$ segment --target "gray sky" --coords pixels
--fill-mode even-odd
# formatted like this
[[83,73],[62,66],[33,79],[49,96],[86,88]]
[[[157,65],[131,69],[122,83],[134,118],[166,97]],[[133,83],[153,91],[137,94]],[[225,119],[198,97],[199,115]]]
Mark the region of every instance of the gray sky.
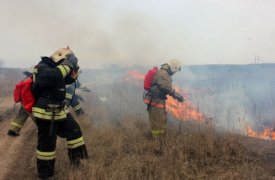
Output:
[[98,68],[111,64],[132,65],[136,64],[141,65],[158,65],[171,58],[178,58],[186,64],[243,64],[254,63],[255,54],[260,57],[260,62],[275,62],[275,0],[134,0],[43,0],[0,0],[0,57],[4,62],[5,66],[14,67],[29,67],[37,63],[40,56],[49,56],[57,49],[69,45],[79,59],[82,68]]

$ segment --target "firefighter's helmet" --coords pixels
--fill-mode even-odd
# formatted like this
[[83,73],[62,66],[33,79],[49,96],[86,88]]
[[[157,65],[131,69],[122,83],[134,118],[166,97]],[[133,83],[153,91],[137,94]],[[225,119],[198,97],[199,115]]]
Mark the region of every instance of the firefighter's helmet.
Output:
[[174,59],[171,60],[166,63],[169,65],[170,69],[171,70],[173,74],[181,70],[181,64],[178,60]]
[[67,48],[63,48],[59,49],[56,51],[50,56],[54,62],[58,62],[63,59],[65,59],[67,55],[73,53],[68,46]]
[[27,77],[29,77],[33,74],[29,71],[23,71],[25,72],[21,73]]

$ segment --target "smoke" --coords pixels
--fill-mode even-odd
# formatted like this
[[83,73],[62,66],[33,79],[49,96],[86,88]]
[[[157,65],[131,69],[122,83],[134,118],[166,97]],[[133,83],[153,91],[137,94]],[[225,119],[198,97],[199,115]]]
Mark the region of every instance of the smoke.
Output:
[[4,61],[0,58],[0,68],[4,65]]
[[274,119],[274,110],[275,106],[274,95],[274,79],[272,76],[275,66],[270,64],[271,65],[231,65],[217,65],[193,66],[185,67],[180,75],[175,74],[175,84],[179,85],[188,92],[190,100],[199,110],[205,114],[207,118],[211,118],[216,126],[217,127],[230,131],[245,133],[247,127],[252,127],[260,131],[266,127],[271,127],[275,124]]
[[[182,56],[184,52],[176,53],[173,52],[181,39],[173,35],[167,35],[168,31],[167,27],[151,16],[136,10],[130,6],[127,10],[123,7],[109,8],[104,2],[83,0],[77,1],[56,1],[52,0],[40,2],[33,0],[27,2],[19,1],[10,1],[4,0],[0,2],[0,17],[1,23],[0,27],[2,30],[0,37],[2,42],[8,42],[8,44],[0,44],[1,52],[8,65],[14,66],[18,65],[18,60],[25,61],[24,65],[30,66],[38,62],[40,56],[49,55],[54,51],[62,47],[70,46],[78,57],[80,61],[80,65],[85,68],[95,68],[105,66],[111,64],[118,64],[124,66],[151,64],[155,62],[164,61],[173,57]],[[10,9],[14,9],[15,13],[10,13]]]
[[0,0],[0,7],[0,52],[7,66],[30,66],[36,63],[42,55],[50,55],[57,49],[70,45],[80,60],[80,65],[85,68],[92,68],[103,67],[110,64],[118,64],[123,66],[140,65],[149,65],[158,64],[172,58],[177,58],[189,64],[249,63],[253,62],[255,54],[259,56],[261,62],[273,61],[275,51],[272,52],[274,35],[274,10],[272,9],[274,2],[270,1],[260,2],[256,1],[242,2],[235,0],[230,1],[204,0],[180,1],[176,0],[166,1],[146,0],[136,1],[115,0],[97,1],[81,0],[77,1],[69,0],[49,0],[40,2],[35,0],[22,1],[18,0]]

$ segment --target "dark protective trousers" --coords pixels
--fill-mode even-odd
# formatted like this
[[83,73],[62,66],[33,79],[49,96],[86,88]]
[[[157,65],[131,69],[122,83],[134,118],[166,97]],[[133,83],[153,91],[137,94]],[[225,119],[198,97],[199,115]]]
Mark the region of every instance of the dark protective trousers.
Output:
[[[68,154],[71,165],[79,165],[81,159],[87,159],[88,156],[85,144],[83,139],[81,130],[78,124],[70,114],[67,114],[67,119],[62,121],[55,121],[51,126],[51,121],[47,120],[36,119],[36,124],[38,128],[38,134],[37,157],[37,169],[39,177],[42,178],[53,176],[54,172],[55,156],[56,143],[57,135],[67,139]],[[49,132],[52,127],[52,133]]]

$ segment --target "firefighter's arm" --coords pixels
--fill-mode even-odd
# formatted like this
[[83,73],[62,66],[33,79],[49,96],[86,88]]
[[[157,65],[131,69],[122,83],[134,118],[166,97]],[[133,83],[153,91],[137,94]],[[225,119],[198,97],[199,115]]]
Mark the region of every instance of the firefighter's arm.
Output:
[[172,79],[171,81],[170,77],[161,76],[159,83],[161,91],[166,93],[167,94],[168,94],[174,98],[175,99],[179,101],[179,102],[183,102],[184,100],[183,95],[182,97],[179,93],[178,94],[172,86]]
[[164,94],[168,94],[172,96],[175,92],[175,90],[172,86],[172,81],[170,77],[166,77],[162,75],[163,76],[159,76],[158,82],[157,82],[160,88],[161,92],[166,93]]
[[76,87],[78,88],[82,88],[82,85],[79,81],[78,79],[76,82]]
[[49,68],[45,66],[38,67],[38,77],[40,82],[39,82],[42,87],[45,86],[52,85],[58,83],[62,81],[64,81],[64,79],[70,72],[71,71],[69,67],[65,65],[60,65],[55,68]]
[[80,69],[78,65],[78,59],[73,55],[75,54],[68,54],[64,60],[61,64],[62,65],[66,67],[69,67],[71,71],[70,73],[71,74],[67,76],[66,74],[65,78],[66,76],[65,81],[66,84],[70,84],[74,82],[77,78],[79,74],[79,69]]
[[57,68],[57,70],[58,68],[61,73],[63,78],[64,79],[71,71],[71,70],[69,66],[61,64],[62,65],[58,65]]

